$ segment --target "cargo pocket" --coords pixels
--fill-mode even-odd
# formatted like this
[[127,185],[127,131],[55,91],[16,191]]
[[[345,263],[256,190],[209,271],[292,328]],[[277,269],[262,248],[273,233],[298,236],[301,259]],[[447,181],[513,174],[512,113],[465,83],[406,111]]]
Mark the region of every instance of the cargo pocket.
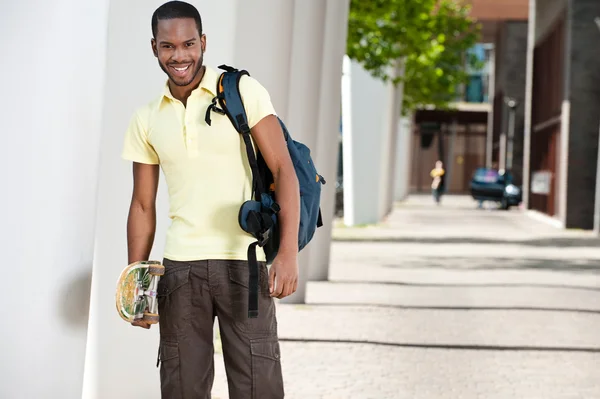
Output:
[[[247,293],[249,285],[249,267],[246,261],[239,262],[235,261],[231,261],[228,265],[228,272],[230,281],[238,286],[237,292]],[[268,276],[268,270],[266,265],[264,262],[258,261],[259,271],[259,292],[262,296],[269,297]]]
[[160,344],[160,360],[161,364],[160,369],[161,393],[163,398],[180,399],[183,397],[182,392],[180,369],[180,363],[178,343],[176,342],[172,342],[162,341]]
[[268,281],[268,271],[264,262],[259,262],[259,295],[258,302],[259,318],[248,318],[249,275],[247,262],[230,262],[228,266],[228,275],[230,284],[227,291],[229,296],[231,317],[234,321],[237,327],[248,334],[254,334],[262,336],[276,331],[275,305],[269,294]]
[[284,398],[284,392],[282,372],[280,360],[280,349],[278,341],[276,337],[251,339],[252,375],[252,399],[280,399]]
[[190,266],[186,265],[182,266],[173,266],[169,263],[165,262],[166,266],[166,274],[159,280],[157,298],[158,299],[159,323],[161,334],[178,334],[187,323],[192,311],[192,306],[191,288],[189,283],[190,277]]

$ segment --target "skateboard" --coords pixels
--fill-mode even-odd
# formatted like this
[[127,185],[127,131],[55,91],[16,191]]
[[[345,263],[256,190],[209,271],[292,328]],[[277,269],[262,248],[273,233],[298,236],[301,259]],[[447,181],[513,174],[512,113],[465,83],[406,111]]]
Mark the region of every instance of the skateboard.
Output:
[[118,280],[116,290],[116,308],[121,318],[135,326],[150,328],[151,325],[159,322],[157,295],[158,282],[165,272],[165,268],[159,261],[141,261],[130,264],[123,269]]

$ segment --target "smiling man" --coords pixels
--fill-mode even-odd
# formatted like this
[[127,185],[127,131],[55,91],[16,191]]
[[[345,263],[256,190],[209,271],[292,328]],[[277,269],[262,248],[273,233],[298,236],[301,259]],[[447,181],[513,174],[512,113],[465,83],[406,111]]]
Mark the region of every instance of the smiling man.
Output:
[[270,269],[266,267],[264,253],[259,250],[260,272],[259,318],[248,318],[248,247],[256,239],[239,227],[238,216],[240,205],[252,197],[252,176],[242,139],[226,116],[213,113],[210,127],[205,121],[205,114],[216,94],[218,73],[202,63],[207,41],[199,13],[193,6],[175,0],[159,7],[152,17],[152,50],[168,79],[161,95],[135,112],[125,136],[123,157],[133,162],[133,192],[127,225],[129,263],[148,259],[155,237],[156,216],[155,203],[159,178],[159,167],[163,170],[169,192],[171,224],[167,232],[163,263],[167,269],[158,286],[160,342],[159,352],[162,398],[209,398],[214,378],[213,351],[213,319],[218,318],[231,399],[252,398],[268,399],[283,398],[284,394],[275,311],[274,297],[283,298],[296,291],[298,277],[298,232],[300,201],[297,177],[268,93],[259,82],[246,75],[239,82],[253,141],[263,156],[275,179],[276,196],[281,208],[279,215],[281,236],[279,252]]

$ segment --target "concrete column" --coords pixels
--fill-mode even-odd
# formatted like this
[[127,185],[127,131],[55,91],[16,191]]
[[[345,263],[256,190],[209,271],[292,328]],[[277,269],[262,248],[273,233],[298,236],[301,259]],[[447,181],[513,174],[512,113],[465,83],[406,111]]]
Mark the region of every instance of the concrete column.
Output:
[[398,137],[396,149],[397,153],[396,164],[394,200],[399,201],[405,200],[409,193],[410,180],[412,171],[411,168],[413,130],[412,121],[412,116],[400,118],[398,133]]
[[[393,207],[396,164],[399,160],[396,158],[399,129],[399,124],[401,115],[403,96],[403,82],[396,86],[388,84],[388,89],[390,97],[389,101],[390,103],[388,111],[389,118],[387,136],[382,142],[383,148],[382,147],[383,156],[381,160],[381,170],[380,187],[381,193],[379,215],[381,220],[390,213]],[[398,60],[393,70],[393,77],[403,77],[405,67],[404,60]]]
[[489,63],[490,67],[489,82],[489,98],[490,110],[488,114],[486,141],[486,167],[491,169],[492,165],[494,132],[494,109],[496,78],[495,65],[496,67],[496,46],[494,46],[490,53],[490,58]]
[[5,94],[0,100],[2,112],[2,182],[4,190],[0,198],[0,206],[3,210],[0,238],[3,250],[3,304],[0,308],[2,323],[0,389],[0,398],[80,398],[82,392],[93,254],[96,195],[104,77],[108,0],[77,1],[67,0],[48,2],[21,0],[4,6],[0,18],[0,34],[2,38],[2,50],[7,56],[0,66]]
[[506,169],[506,165],[507,143],[507,136],[505,132],[501,132],[499,146],[499,170],[504,170]]
[[320,173],[325,177],[327,184],[322,186],[321,205],[324,226],[318,229],[310,245],[311,253],[308,281],[318,281],[327,280],[328,276],[330,255],[332,225],[334,221],[336,184],[339,150],[341,95],[341,82],[342,62],[346,47],[347,25],[349,6],[349,0],[326,1],[326,15],[323,47],[319,108],[317,145],[314,149],[316,156],[315,162]]
[[526,76],[525,107],[524,137],[523,144],[523,169],[522,200],[524,208],[529,210],[530,178],[530,165],[531,145],[532,111],[533,81],[533,63],[536,38],[536,0],[529,0],[529,10],[528,33],[527,49]]
[[[289,111],[291,98],[290,89],[292,82],[292,47],[295,6],[294,1],[260,0],[236,0],[236,13],[240,16],[234,28],[236,41],[230,48],[234,51],[234,65],[239,68],[248,70],[251,75],[267,88],[278,116],[289,125]],[[211,21],[215,26],[214,32],[209,38],[209,42],[216,40],[222,29],[217,25],[224,20],[223,16],[219,16]],[[301,80],[306,77],[301,74],[302,78],[294,77]],[[309,30],[308,25],[304,25],[304,29]],[[294,138],[299,134],[293,131]],[[221,61],[215,59],[215,65]]]
[[454,148],[456,140],[457,135],[458,123],[456,117],[454,117],[451,126],[451,134],[449,140],[447,159],[445,163],[446,177],[445,185],[444,189],[446,193],[449,193],[451,188],[453,171],[455,163],[455,159]]
[[344,116],[343,125],[343,131],[344,199],[344,223],[348,226],[375,223],[381,221],[380,204],[383,193],[381,185],[386,182],[389,171],[381,170],[385,168],[389,169],[389,163],[382,162],[382,158],[387,157],[384,153],[384,148],[388,149],[391,141],[390,128],[390,115],[392,104],[389,94],[389,84],[374,78],[357,63],[349,60],[345,62],[343,87],[342,112]]
[[[322,65],[324,42],[326,10],[326,3],[319,0],[295,0],[294,5],[293,37],[291,45],[292,52],[291,61],[288,109],[286,124],[294,138],[308,146],[316,154],[319,112],[319,96],[321,91]],[[308,245],[299,255],[299,282],[297,292],[281,301],[287,303],[305,303],[306,285],[309,275],[312,246]]]

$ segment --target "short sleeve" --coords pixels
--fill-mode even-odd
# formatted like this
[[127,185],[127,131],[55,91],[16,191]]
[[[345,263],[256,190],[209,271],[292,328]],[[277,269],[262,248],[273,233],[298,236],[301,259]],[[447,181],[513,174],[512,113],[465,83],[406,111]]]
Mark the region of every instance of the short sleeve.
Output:
[[128,160],[135,162],[147,164],[159,164],[159,158],[156,152],[148,140],[148,129],[143,124],[140,117],[140,112],[137,110],[131,119],[129,126],[125,134],[124,143],[122,153],[122,158]]
[[244,103],[244,107],[246,111],[249,127],[251,129],[266,116],[271,115],[277,115],[272,104],[270,96],[266,88],[259,83],[256,79],[248,76],[243,76],[240,81],[239,86],[242,99]]

